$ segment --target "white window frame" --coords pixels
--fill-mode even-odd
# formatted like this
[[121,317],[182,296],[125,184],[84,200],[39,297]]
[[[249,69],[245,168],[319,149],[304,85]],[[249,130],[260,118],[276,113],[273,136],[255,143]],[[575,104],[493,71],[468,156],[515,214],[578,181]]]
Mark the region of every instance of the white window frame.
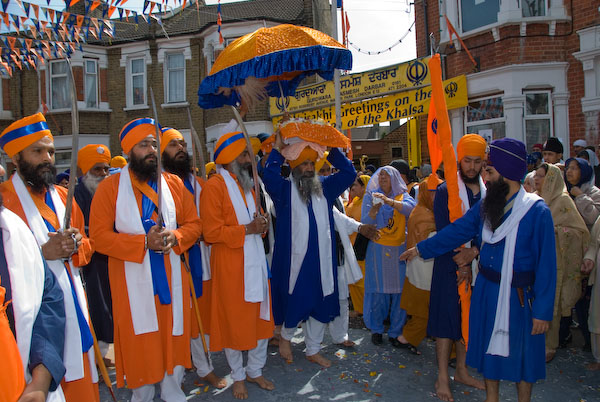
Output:
[[[483,25],[472,29],[468,31],[464,31],[463,26],[462,0],[457,0],[458,17],[460,22],[459,24],[460,28],[456,27],[455,27],[459,32],[463,33],[468,34],[472,32],[481,31],[481,30],[495,25],[498,24],[498,19],[497,17],[496,21],[489,24]],[[498,0],[499,2],[499,6],[500,4],[500,0]],[[484,1],[488,1],[490,0],[486,0]]]
[[[165,54],[164,67],[164,77],[165,99],[165,103],[170,104],[186,102],[186,93],[187,89],[186,82],[186,59],[185,54],[182,50],[182,52],[171,52]],[[183,98],[174,100],[169,98],[170,94],[169,84],[170,86],[170,72],[174,70],[169,70],[169,57],[176,55],[182,56],[183,62],[183,67],[176,70],[179,71],[183,70]]]
[[527,17],[523,15],[524,6],[523,2],[524,3],[527,1],[525,0],[520,0],[519,7],[520,5],[521,13],[522,17],[524,18],[547,17],[549,13],[549,9],[548,4],[550,0],[544,0],[544,13],[543,15],[533,16]]
[[[552,91],[548,89],[542,89],[538,90],[524,90],[523,94],[525,98],[524,100],[523,113],[523,131],[526,145],[528,149],[534,144],[527,144],[527,129],[526,127],[527,121],[538,120],[550,120],[548,137],[554,136],[554,123],[553,112],[554,108],[553,101]],[[548,100],[548,114],[527,114],[527,104],[526,95],[529,94],[547,94]]]
[[492,118],[492,119],[479,120],[468,122],[468,104],[464,109],[464,127],[465,131],[464,134],[470,133],[469,127],[478,126],[484,124],[504,123],[505,130],[504,134],[506,138],[506,115],[504,111],[504,103],[503,94],[496,94],[492,95],[473,98],[468,100],[469,103],[479,101],[483,101],[487,99],[502,98],[503,100],[503,117]]
[[[90,58],[84,58],[84,100],[86,108],[95,109],[100,109],[100,101],[99,78],[99,65],[98,60]],[[88,92],[87,76],[95,76],[96,98],[96,105],[92,106],[88,106]],[[88,64],[86,64],[90,62],[94,64],[95,68],[95,73],[88,73]]]
[[[126,79],[127,91],[127,108],[138,108],[147,107],[148,102],[147,101],[148,98],[147,93],[147,74],[146,59],[143,54],[135,57],[131,57],[127,59],[127,74]],[[135,60],[141,60],[143,67],[143,73],[138,73],[135,75],[143,75],[143,95],[144,99],[142,104],[134,104],[133,91],[133,80],[132,65]]]
[[[66,110],[70,109],[71,98],[69,95],[67,98],[68,103],[67,107],[57,108],[54,104],[54,100],[52,95],[53,81],[54,78],[59,78],[64,77],[66,78],[65,82],[67,87],[66,90],[68,94],[71,89],[70,87],[71,83],[69,77],[68,66],[66,60],[61,59],[50,61],[48,71],[48,96],[47,94],[49,100],[48,104],[50,110]],[[52,74],[52,66],[59,63],[64,63],[67,67],[66,74]]]

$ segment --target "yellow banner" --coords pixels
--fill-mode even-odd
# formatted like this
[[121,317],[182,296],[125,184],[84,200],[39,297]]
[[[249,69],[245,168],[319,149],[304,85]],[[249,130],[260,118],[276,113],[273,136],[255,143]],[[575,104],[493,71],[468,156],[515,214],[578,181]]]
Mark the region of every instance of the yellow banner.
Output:
[[[370,71],[342,76],[340,80],[340,95],[342,103],[371,98],[401,91],[406,91],[416,87],[430,85],[430,79],[427,64],[430,57],[426,57],[400,64]],[[293,96],[282,98],[270,98],[270,113],[271,117],[283,114],[285,106],[289,112],[326,107],[334,104],[335,100],[333,80],[298,88]]]
[[[342,121],[342,129],[346,129],[423,115],[428,114],[431,94],[431,85],[414,90],[399,93],[365,101],[343,104],[341,109]],[[468,102],[466,76],[462,75],[444,81],[444,87],[448,110],[467,106]],[[335,126],[335,107],[329,107],[292,113],[292,117],[301,117],[307,119],[322,119]],[[276,128],[281,119],[281,115],[272,119]]]

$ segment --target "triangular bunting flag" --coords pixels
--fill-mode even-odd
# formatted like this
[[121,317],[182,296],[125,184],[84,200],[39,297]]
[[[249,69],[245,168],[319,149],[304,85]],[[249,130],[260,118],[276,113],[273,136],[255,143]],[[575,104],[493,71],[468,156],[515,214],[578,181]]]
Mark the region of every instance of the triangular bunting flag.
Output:
[[134,19],[136,24],[139,24],[138,15],[138,13],[134,11],[132,11],[133,15],[134,15]]
[[98,29],[98,19],[96,18],[91,18],[91,21],[94,26],[96,29],[97,31]]
[[[23,9],[27,17],[29,17],[30,8],[31,4],[27,2],[23,3]],[[17,0],[20,5],[21,3],[21,1],[19,0]]]
[[142,13],[143,14],[145,14],[146,8],[147,8],[149,4],[149,0],[144,0],[143,8]]
[[152,14],[153,10],[156,5],[156,3],[152,2],[150,2],[150,10],[149,14]]
[[36,19],[39,20],[39,6],[34,4],[31,4],[31,5],[33,8]]
[[92,27],[91,28],[90,26],[89,31],[97,40],[98,38],[98,36],[96,32],[96,29]]
[[111,18],[112,18],[112,16],[116,8],[115,6],[109,6],[108,13],[108,17]]
[[70,0],[65,0],[65,8],[66,8],[68,9],[70,5]]
[[128,18],[130,14],[130,10],[126,9],[128,10],[125,10],[126,19],[127,23],[129,21]]
[[79,0],[71,0],[71,2],[70,6],[74,6],[75,4],[79,2]]
[[123,19],[123,11],[125,11],[121,8],[118,8],[119,18],[121,22]]
[[85,17],[82,15],[77,15],[76,18],[77,23],[77,27],[81,28],[82,25],[84,21]]
[[[56,22],[57,24],[61,23],[61,22],[63,18],[63,12],[59,11],[58,11],[55,12],[56,18]],[[67,14],[69,13],[64,13]]]
[[92,11],[93,11],[102,3],[99,1],[93,1],[91,6],[90,9]]
[[49,21],[52,22],[54,21],[55,11],[54,9],[47,9],[48,17],[49,17]]
[[7,28],[10,28],[10,24],[9,15],[5,13],[2,13],[2,16],[4,24]]
[[0,0],[0,2],[2,6],[3,11],[6,12],[7,10],[8,5],[10,1],[11,0]]

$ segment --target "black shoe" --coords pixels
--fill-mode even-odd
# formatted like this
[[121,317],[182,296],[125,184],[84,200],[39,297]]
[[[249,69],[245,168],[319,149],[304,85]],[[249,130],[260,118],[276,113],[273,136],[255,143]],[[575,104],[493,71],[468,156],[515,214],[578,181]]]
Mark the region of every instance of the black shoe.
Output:
[[572,342],[572,338],[573,338],[571,333],[569,333],[567,337],[561,341],[559,343],[559,349],[563,349],[568,347],[568,345]]
[[[398,339],[393,337],[389,337],[388,339],[392,346],[397,348],[401,348],[408,347],[404,345],[406,344],[401,343]],[[408,345],[407,343],[406,345]]]
[[371,340],[373,344],[378,345],[382,345],[383,341],[382,334],[377,333],[373,333],[371,336]]

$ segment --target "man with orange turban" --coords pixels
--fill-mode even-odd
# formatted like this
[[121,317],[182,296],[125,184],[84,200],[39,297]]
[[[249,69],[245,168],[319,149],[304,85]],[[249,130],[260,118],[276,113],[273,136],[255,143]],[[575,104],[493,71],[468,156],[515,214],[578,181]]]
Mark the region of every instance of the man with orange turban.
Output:
[[[100,183],[92,201],[90,216],[90,234],[99,252],[108,256],[109,279],[112,293],[115,341],[115,355],[117,386],[124,387],[126,378],[128,387],[132,389],[132,402],[152,401],[154,397],[154,384],[160,382],[162,399],[166,401],[185,401],[186,397],[181,386],[185,368],[191,367],[190,354],[191,300],[188,278],[180,255],[195,243],[202,231],[201,222],[197,216],[193,198],[178,177],[168,173],[157,174],[156,122],[150,118],[140,118],[126,124],[120,132],[121,147],[128,156],[129,163],[118,173],[110,176]],[[157,180],[161,180],[161,194],[157,193]]]
[[[251,158],[242,132],[233,132],[222,135],[215,144],[214,160],[218,172],[206,182],[202,190],[200,203],[203,214],[204,240],[212,245],[210,262],[212,277],[212,292],[210,306],[210,350],[215,351],[224,350],[234,383],[232,389],[235,399],[246,399],[249,395],[244,381],[255,383],[265,390],[274,390],[274,384],[263,377],[262,370],[267,358],[267,346],[274,329],[271,313],[267,262],[261,236],[267,232],[268,220],[256,207],[253,187]],[[248,351],[248,365],[244,368],[242,351]]]
[[[192,173],[192,162],[187,150],[187,145],[182,134],[176,129],[167,127],[162,129],[161,144],[161,160],[165,171],[178,176],[183,182],[186,189],[193,195],[198,216],[200,217],[199,199],[205,181]],[[201,238],[187,252],[185,257],[190,269],[196,296],[207,344],[209,343],[210,294],[211,286],[210,257],[210,250]],[[212,361],[206,358],[200,333],[200,326],[194,313],[192,319],[191,345],[192,361],[201,380],[209,383],[216,388],[223,388],[227,385],[225,380],[215,375]]]
[[96,366],[92,348],[93,338],[90,329],[88,308],[81,277],[80,269],[89,263],[93,250],[91,243],[85,234],[83,215],[77,203],[73,202],[70,228],[63,228],[67,190],[54,184],[56,173],[54,153],[55,149],[52,135],[42,114],[38,113],[24,118],[12,123],[0,135],[0,145],[11,159],[17,170],[10,180],[0,185],[5,207],[21,217],[26,222],[33,233],[44,257],[62,289],[66,316],[64,360],[66,371],[64,379],[61,385],[67,401],[99,401]]
[[[452,345],[455,344],[457,360],[454,380],[480,389],[484,389],[484,384],[470,375],[467,370],[466,361],[466,348],[462,341],[461,322],[461,310],[458,291],[458,286],[470,286],[472,278],[471,262],[478,256],[478,249],[467,244],[464,248],[435,257],[431,286],[427,333],[436,338],[436,349],[438,369],[438,377],[435,385],[438,398],[442,400],[451,400],[450,379],[448,372],[448,367]],[[467,134],[461,138],[457,145],[458,177],[459,194],[462,202],[463,214],[485,196],[486,188],[480,174],[486,155],[487,144],[484,138],[476,134]],[[448,204],[448,191],[446,182],[437,187],[433,208],[436,229],[438,233],[446,226],[450,224]],[[400,338],[400,342],[407,341]]]
[[[311,142],[299,141],[286,146],[278,133],[263,174],[264,183],[275,205],[276,215],[275,245],[272,272],[273,297],[275,324],[282,324],[279,348],[281,357],[289,361],[293,360],[290,341],[301,321],[304,328],[307,360],[328,368],[332,363],[320,354],[321,344],[327,324],[340,315],[339,292],[337,280],[337,253],[334,232],[333,206],[336,200],[350,185],[356,177],[356,172],[351,162],[336,148],[332,149],[327,158],[339,172],[321,179],[315,172],[315,163],[324,153],[325,147]],[[286,158],[293,171],[288,179],[281,176],[281,167]]]
[[[112,365],[111,361],[105,357],[108,351],[109,344],[113,343],[113,327],[112,306],[108,273],[108,256],[94,251],[90,263],[82,270],[86,285],[85,289],[87,296],[91,320],[94,328],[101,354],[106,365]],[[89,144],[79,150],[77,162],[82,174],[75,188],[75,198],[84,215],[86,233],[89,237],[89,221],[91,202],[99,183],[108,176],[111,157],[110,150],[103,144]]]

